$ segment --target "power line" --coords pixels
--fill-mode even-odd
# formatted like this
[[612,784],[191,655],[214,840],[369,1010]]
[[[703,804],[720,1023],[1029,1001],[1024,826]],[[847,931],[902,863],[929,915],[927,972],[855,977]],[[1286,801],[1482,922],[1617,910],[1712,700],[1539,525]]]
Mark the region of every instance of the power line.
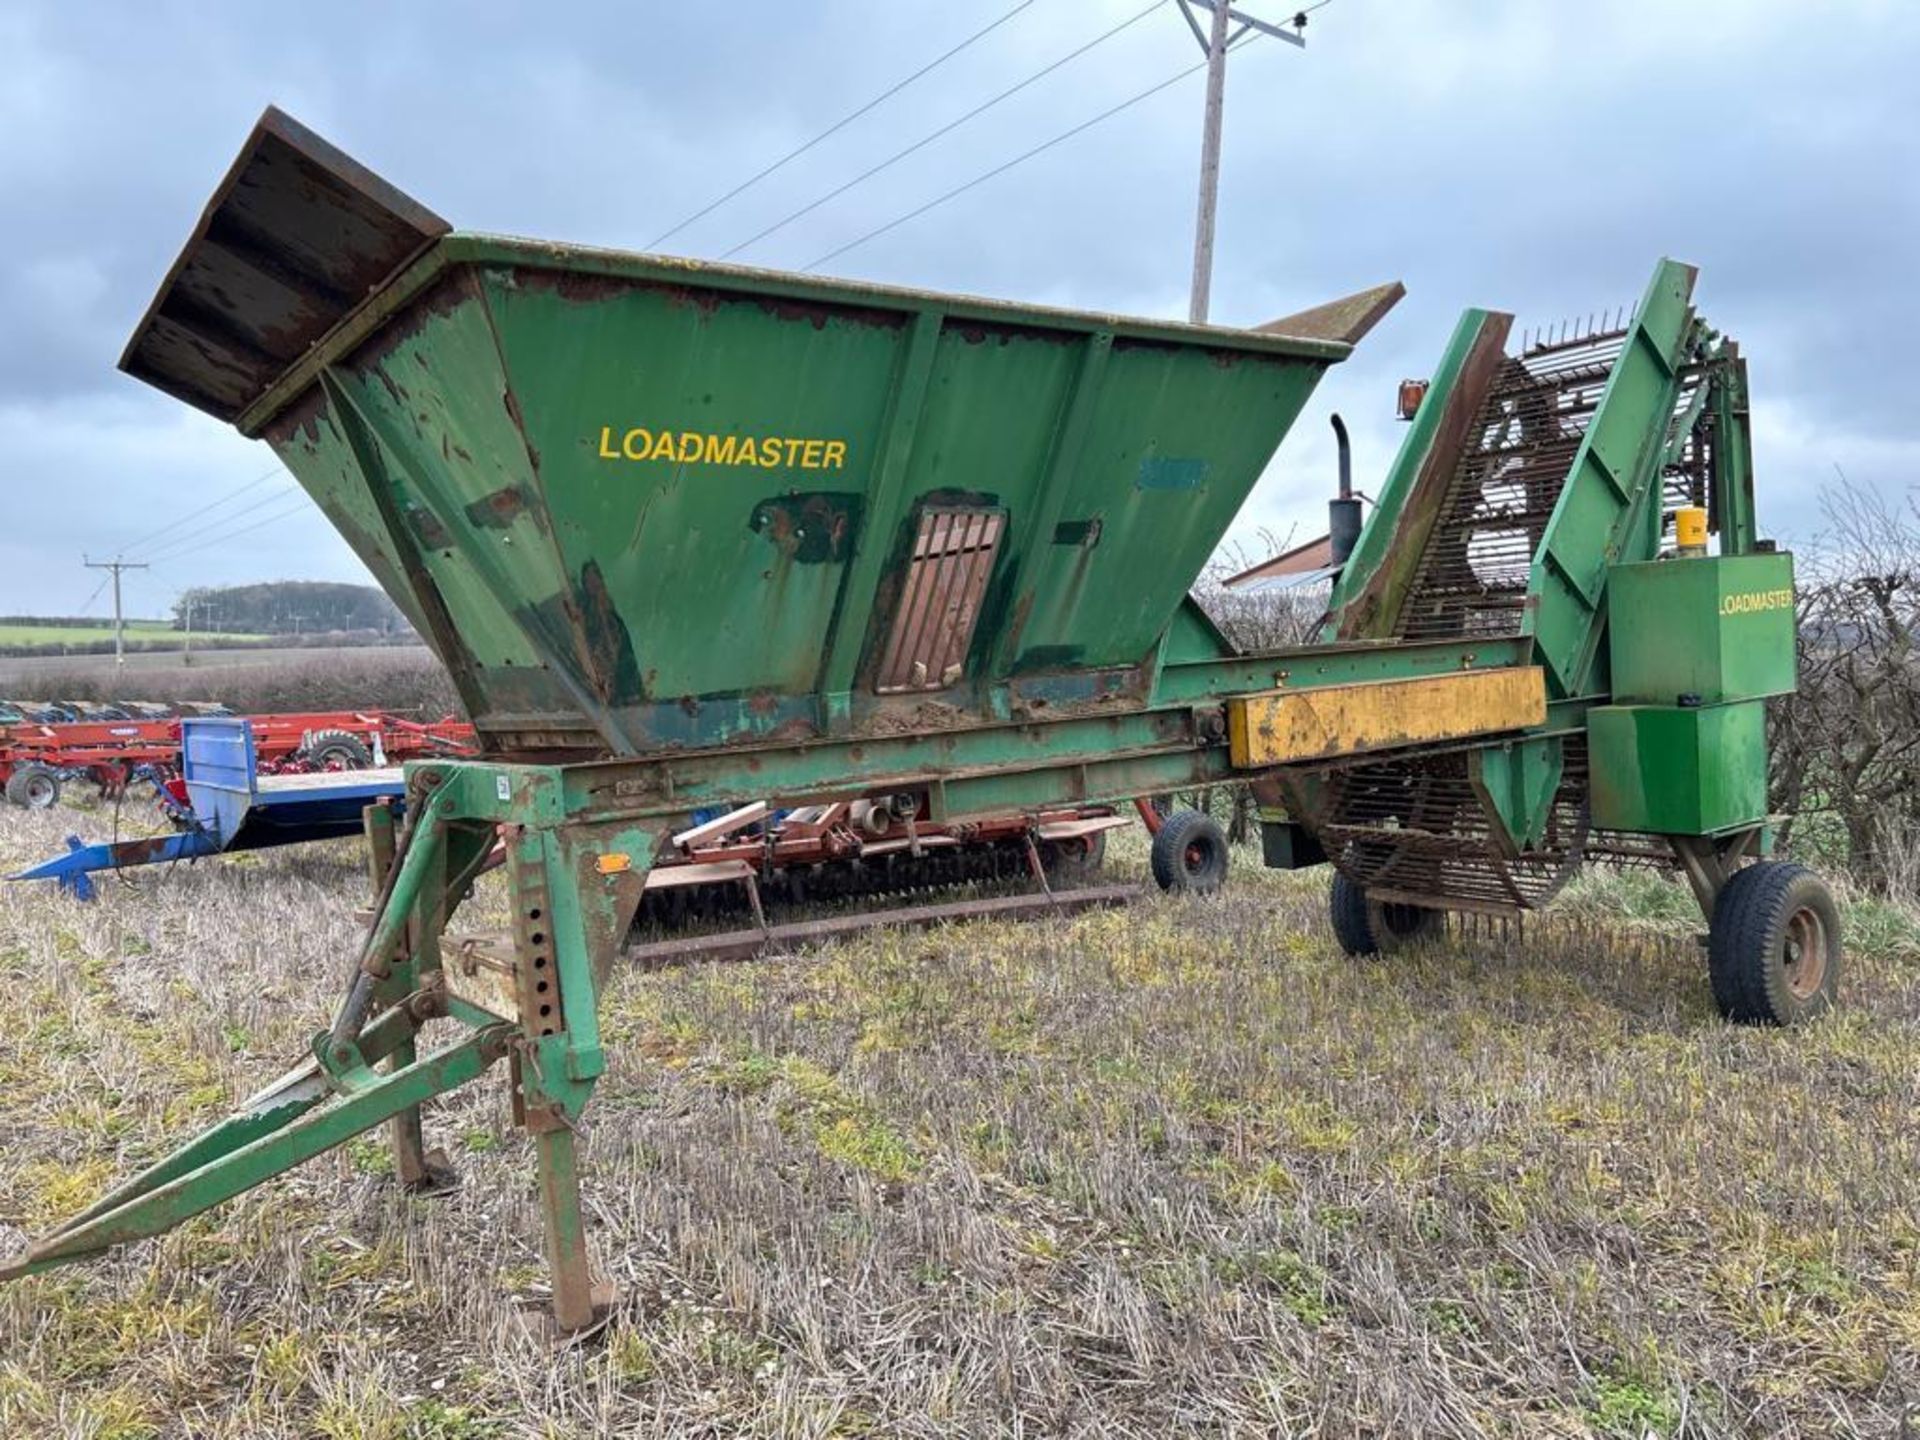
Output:
[[934,70],[1013,18],[1031,5],[1035,0],[1022,0],[1008,11],[952,48],[772,163],[715,200],[648,242],[646,249],[652,250],[668,239],[727,203]]
[[170,563],[212,547],[254,532],[268,525],[278,523],[300,513],[305,508],[306,496],[302,491],[294,504],[284,509],[272,512],[248,524],[204,538],[184,549],[176,551],[167,557]]
[[846,182],[722,253],[721,260],[729,259],[859,185],[1006,100],[1142,20],[1165,4],[1167,0],[1152,0],[1151,4],[1103,33],[953,120],[943,125]]
[[[1203,60],[993,168],[832,250],[801,267],[803,271],[810,271],[908,222],[1064,142],[1161,92],[1207,67],[1207,61]],[[1250,43],[1259,37],[1256,31],[1239,43]]]
[[285,520],[303,511],[307,497],[303,491],[295,504],[282,511],[270,514],[248,525],[206,538],[199,543],[173,553],[167,558],[171,562],[218,544],[233,540],[271,524]]
[[277,465],[260,476],[162,527],[121,548],[121,554],[128,550],[137,550],[178,528],[182,525],[256,488],[282,471],[282,467]]
[[[197,548],[197,542],[203,538],[204,532],[193,532],[168,542],[150,553],[149,559],[171,559],[186,551],[182,548]],[[240,517],[288,498],[287,491],[277,490],[247,505],[229,513],[213,524],[215,528],[227,525]]]

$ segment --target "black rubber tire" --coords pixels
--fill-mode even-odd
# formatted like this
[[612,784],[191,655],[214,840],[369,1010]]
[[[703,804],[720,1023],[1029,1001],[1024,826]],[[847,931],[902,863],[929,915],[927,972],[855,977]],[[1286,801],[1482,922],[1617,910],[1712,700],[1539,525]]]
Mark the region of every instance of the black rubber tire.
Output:
[[1220,826],[1205,812],[1181,809],[1163,821],[1153,840],[1149,859],[1153,876],[1160,888],[1170,893],[1213,894],[1224,884],[1229,870],[1230,854],[1227,839]]
[[1370,899],[1363,888],[1344,874],[1335,873],[1329,892],[1329,917],[1336,939],[1345,953],[1351,956],[1368,956],[1391,953],[1441,938],[1445,932],[1445,911],[1398,902],[1377,902]]
[[1788,861],[1760,861],[1738,871],[1720,888],[1709,927],[1709,972],[1715,1001],[1723,1017],[1737,1023],[1788,1026],[1809,1022],[1837,1005],[1842,955],[1841,924],[1830,890],[1810,869]]
[[1084,885],[1100,872],[1104,866],[1107,844],[1107,832],[1102,831],[1074,840],[1044,842],[1041,851],[1042,864],[1050,884]]
[[58,773],[42,765],[29,763],[18,766],[8,778],[5,789],[6,798],[15,805],[32,810],[51,809],[60,802],[61,780]]
[[301,758],[320,769],[332,768],[355,770],[370,768],[373,763],[373,755],[366,743],[354,734],[339,730],[322,730],[310,735],[301,750]]

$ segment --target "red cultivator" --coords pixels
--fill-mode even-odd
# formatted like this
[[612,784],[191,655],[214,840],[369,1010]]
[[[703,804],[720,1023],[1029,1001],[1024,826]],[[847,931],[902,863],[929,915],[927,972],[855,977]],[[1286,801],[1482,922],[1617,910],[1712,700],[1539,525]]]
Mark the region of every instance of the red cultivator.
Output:
[[[29,808],[47,808],[57,803],[63,783],[84,778],[112,798],[143,777],[162,787],[180,770],[181,720],[176,717],[61,723],[28,722],[0,725],[0,784],[9,802]],[[357,769],[414,759],[472,753],[474,729],[450,717],[425,724],[377,709],[251,716],[260,771],[267,774]]]

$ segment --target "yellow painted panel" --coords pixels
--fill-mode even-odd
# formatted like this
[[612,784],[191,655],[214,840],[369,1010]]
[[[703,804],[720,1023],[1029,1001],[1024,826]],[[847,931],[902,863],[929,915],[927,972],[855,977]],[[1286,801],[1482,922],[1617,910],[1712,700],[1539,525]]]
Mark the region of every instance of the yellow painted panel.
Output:
[[1237,768],[1259,768],[1526,728],[1543,723],[1546,717],[1544,674],[1539,667],[1516,667],[1295,691],[1278,691],[1232,698],[1227,702],[1231,760]]

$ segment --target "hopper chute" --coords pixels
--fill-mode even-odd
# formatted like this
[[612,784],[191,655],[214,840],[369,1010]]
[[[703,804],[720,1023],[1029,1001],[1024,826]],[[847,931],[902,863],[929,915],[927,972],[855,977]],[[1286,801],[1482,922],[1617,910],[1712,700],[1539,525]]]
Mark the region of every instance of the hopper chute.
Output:
[[750,740],[964,725],[1029,710],[1144,705],[1172,618],[1321,375],[1397,296],[1392,286],[1313,313],[1304,335],[1190,327],[460,233],[276,112],[269,112],[212,204],[128,350],[126,369],[268,440],[447,664],[488,747],[507,753],[579,748],[631,753]]

